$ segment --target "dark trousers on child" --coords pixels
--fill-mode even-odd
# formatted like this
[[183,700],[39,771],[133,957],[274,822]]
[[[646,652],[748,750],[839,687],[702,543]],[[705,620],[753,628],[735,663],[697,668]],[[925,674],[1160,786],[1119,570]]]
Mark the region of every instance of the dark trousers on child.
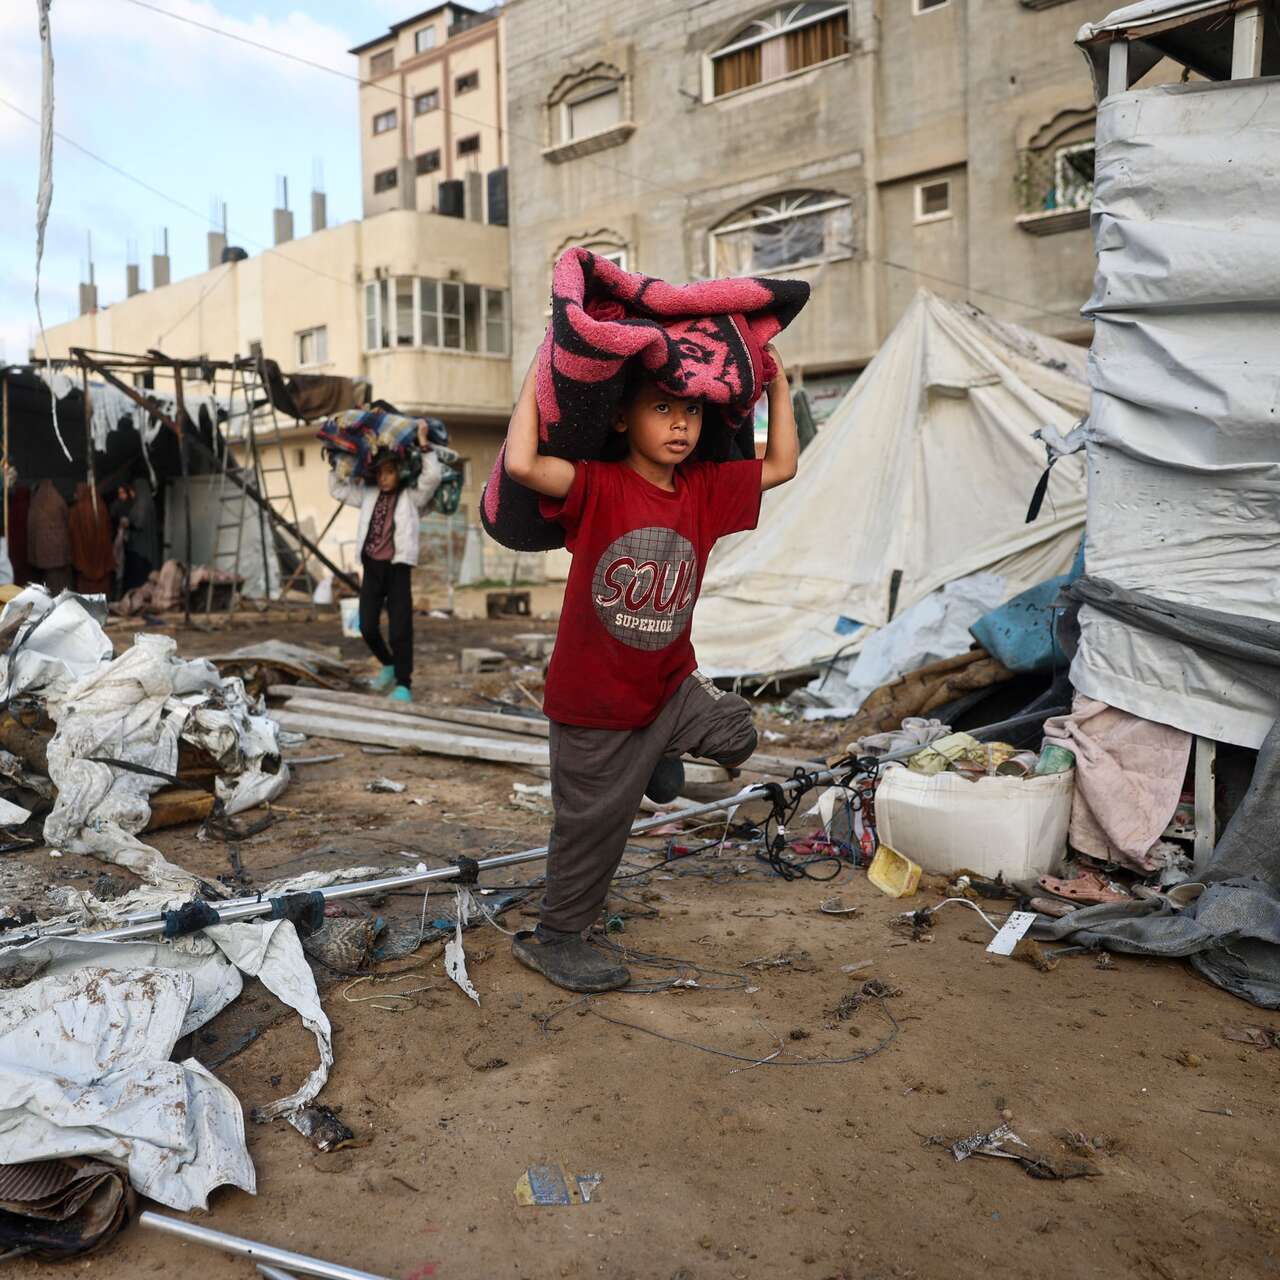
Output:
[[550,727],[550,765],[554,819],[547,859],[546,887],[539,922],[548,929],[572,933],[588,928],[600,913],[654,768],[663,756],[689,753],[730,768],[741,765],[756,749],[757,741],[747,700],[717,688],[697,671],[683,682],[650,725],[634,730],[606,730],[552,723]]
[[[413,643],[411,573],[411,565],[366,557],[362,558],[362,577],[359,607],[360,628],[362,637],[377,660],[385,666],[394,666],[396,683],[409,689],[413,670]],[[381,630],[381,614],[385,603],[388,615],[389,645],[384,641]]]

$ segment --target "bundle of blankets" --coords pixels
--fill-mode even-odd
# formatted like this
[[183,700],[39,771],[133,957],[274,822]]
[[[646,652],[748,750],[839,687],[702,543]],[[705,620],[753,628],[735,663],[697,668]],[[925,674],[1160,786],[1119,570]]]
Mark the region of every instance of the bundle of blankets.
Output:
[[[668,393],[701,398],[707,407],[697,457],[718,461],[754,456],[754,407],[777,370],[763,348],[798,315],[810,295],[805,281],[762,278],[715,279],[679,286],[627,271],[579,246],[560,256],[553,273],[552,317],[536,359],[535,378],[542,453],[577,461],[602,458],[618,411],[629,360],[637,361]],[[506,475],[500,451],[482,498],[482,521],[487,532],[505,546],[518,551],[548,550],[564,545],[563,529],[539,515],[538,496]]]
[[427,421],[429,438],[437,449],[448,440],[443,423],[433,418],[415,418],[373,407],[340,412],[326,420],[317,433],[339,478],[372,483],[375,460],[390,454],[399,461],[409,481],[421,470],[421,455],[416,438],[420,421]]

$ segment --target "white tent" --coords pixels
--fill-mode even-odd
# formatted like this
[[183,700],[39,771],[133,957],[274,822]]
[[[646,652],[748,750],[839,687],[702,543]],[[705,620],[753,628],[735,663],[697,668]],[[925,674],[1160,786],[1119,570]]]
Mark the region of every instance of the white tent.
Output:
[[1045,449],[1031,434],[1047,424],[1064,432],[1089,410],[1084,351],[920,291],[878,354],[802,456],[794,481],[765,495],[758,529],[726,540],[712,556],[695,619],[694,638],[702,669],[713,675],[771,674],[805,667],[850,646],[835,627],[841,616],[863,624],[853,643],[888,621],[895,574],[897,614],[948,582],[982,571],[1003,575],[1008,597],[1069,568],[1083,531],[1085,505],[1084,467],[1078,454],[1057,463],[1038,521],[1025,524],[1028,503],[1045,463]]

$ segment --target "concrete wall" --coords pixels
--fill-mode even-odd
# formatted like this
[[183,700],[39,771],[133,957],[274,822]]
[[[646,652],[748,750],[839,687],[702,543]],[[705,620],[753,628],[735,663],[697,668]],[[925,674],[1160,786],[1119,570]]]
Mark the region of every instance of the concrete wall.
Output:
[[[833,190],[854,201],[854,246],[846,260],[796,272],[814,283],[814,303],[785,339],[784,355],[793,363],[821,368],[869,358],[877,342],[874,318],[868,311],[866,251],[870,202],[864,158],[869,141],[870,65],[857,46],[873,32],[871,0],[853,0],[853,49],[847,57],[720,101],[703,103],[704,55],[765,6],[718,0],[692,6],[681,0],[652,0],[643,6],[618,5],[611,0],[515,0],[506,7],[507,43],[514,52],[508,66],[512,185],[513,378],[519,382],[545,324],[551,264],[559,249],[574,243],[611,243],[626,246],[629,268],[679,281],[707,273],[709,228],[744,205],[797,187]],[[552,142],[551,105],[564,80],[602,67],[623,73],[634,132],[614,146],[561,158],[545,155],[529,141]]]
[[[866,364],[919,287],[970,301],[999,316],[1075,340],[1088,340],[1088,328],[1077,314],[1091,289],[1094,260],[1088,227],[1056,219],[1048,234],[1032,235],[1020,222],[1019,151],[1038,130],[1069,109],[1093,110],[1089,75],[1072,39],[1080,24],[1106,8],[1095,0],[1069,0],[1034,11],[1013,0],[957,0],[917,16],[910,0],[850,0],[849,56],[712,101],[704,101],[704,57],[744,23],[778,6],[746,0],[654,0],[643,6],[620,6],[608,0],[508,0],[506,40],[520,57],[508,67],[512,148],[513,379],[519,381],[545,324],[550,262],[561,247],[593,241],[626,244],[632,268],[679,281],[709,273],[707,231],[742,205],[799,188],[835,191],[853,200],[853,248],[848,258],[790,272],[811,279],[814,301],[779,344],[790,365],[816,374]],[[548,105],[562,81],[600,64],[620,68],[627,78],[634,131],[605,149],[564,158],[533,148],[528,139],[550,140]],[[944,178],[951,182],[951,215],[931,222],[917,219],[915,186]]]

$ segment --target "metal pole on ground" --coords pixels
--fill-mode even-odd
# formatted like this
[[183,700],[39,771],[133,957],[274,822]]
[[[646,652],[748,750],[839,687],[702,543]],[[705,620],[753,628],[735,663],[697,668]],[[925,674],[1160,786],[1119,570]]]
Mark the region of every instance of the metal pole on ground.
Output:
[[174,1235],[188,1241],[284,1268],[291,1272],[324,1280],[389,1280],[385,1277],[336,1264],[232,1235],[152,1211],[143,1211],[138,1220],[141,1226]]
[[[327,901],[376,894],[459,877],[463,869],[455,864],[331,886],[316,891]],[[770,798],[770,786],[754,783],[725,798],[658,814],[633,823],[631,835],[640,835],[670,823],[736,809],[741,805]],[[100,941],[120,941],[153,936],[164,929],[164,913],[154,912],[127,917],[127,924],[105,931],[81,933],[68,926],[23,935],[28,938],[40,936],[73,936]],[[236,922],[271,914],[273,907],[270,900],[259,896],[208,903],[224,923]],[[1066,708],[1051,708],[969,731],[976,738],[992,738],[1066,712]],[[476,861],[478,872],[502,869],[544,858],[548,851],[546,845]],[[832,782],[839,775],[847,771],[850,762],[842,763],[778,783],[786,793]],[[915,754],[922,748],[917,744],[879,758],[878,764],[894,763]]]

